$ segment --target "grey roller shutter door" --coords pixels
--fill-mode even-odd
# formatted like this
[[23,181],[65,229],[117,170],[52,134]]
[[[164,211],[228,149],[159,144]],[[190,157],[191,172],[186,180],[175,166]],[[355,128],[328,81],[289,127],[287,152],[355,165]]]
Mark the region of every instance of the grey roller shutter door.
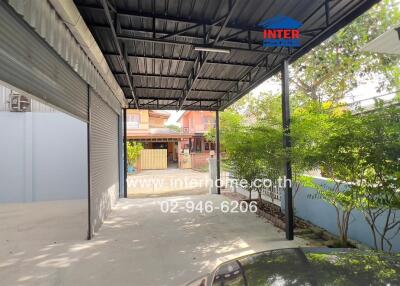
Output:
[[0,80],[5,82],[24,92],[31,94],[61,109],[74,116],[86,121],[88,104],[87,97],[87,85],[79,76],[37,33],[4,1],[0,1]]
[[110,212],[112,207],[119,197],[119,173],[118,150],[118,116],[100,97],[100,96],[91,89],[90,92],[90,129],[89,131],[90,137],[90,207],[91,233],[96,232],[99,228],[104,220]]

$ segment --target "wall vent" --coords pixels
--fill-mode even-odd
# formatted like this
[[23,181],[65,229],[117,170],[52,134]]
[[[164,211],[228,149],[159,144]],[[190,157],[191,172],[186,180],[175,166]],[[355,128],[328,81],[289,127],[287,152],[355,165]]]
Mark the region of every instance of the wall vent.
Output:
[[26,96],[18,94],[19,93],[12,92],[10,95],[10,102],[9,100],[10,107],[10,111],[13,112],[30,112],[31,110],[31,99]]

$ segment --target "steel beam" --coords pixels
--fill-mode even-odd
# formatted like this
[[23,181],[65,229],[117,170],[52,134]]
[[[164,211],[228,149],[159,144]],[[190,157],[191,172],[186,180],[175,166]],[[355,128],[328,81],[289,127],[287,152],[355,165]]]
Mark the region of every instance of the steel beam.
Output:
[[[226,102],[222,105],[222,110],[228,106],[236,100],[236,99],[250,91],[260,79],[256,77],[261,69],[265,66],[265,59],[263,56],[258,62],[255,66],[251,67],[247,72],[243,74],[240,80],[235,84],[228,88],[227,92],[221,99]],[[276,56],[272,63],[267,68],[267,72],[265,76],[267,78],[276,73],[279,69],[279,64],[275,65],[275,61],[278,56]],[[256,69],[258,70],[253,77],[252,75]],[[249,81],[243,81],[248,77]],[[246,83],[245,87],[242,83]],[[241,83],[243,86],[240,87]],[[233,94],[233,97],[230,96]]]
[[127,55],[126,48],[122,49],[118,40],[117,34],[114,25],[114,23],[109,10],[109,2],[106,0],[101,0],[102,6],[112,33],[112,37],[116,46],[118,52],[121,60],[123,69],[126,75],[132,97],[137,105],[136,94],[135,96],[134,88],[132,84],[132,80],[131,80],[129,64],[127,61]]
[[[169,98],[165,98],[143,97],[138,97],[139,105],[140,103],[140,101],[145,100],[155,101],[156,100],[173,100],[175,101],[180,99],[180,97]],[[218,100],[219,99],[203,98],[188,98],[187,101],[206,102],[214,102]]]
[[[186,28],[175,32],[171,34],[169,34],[165,33],[161,38],[161,39],[165,39],[170,38],[176,36],[178,36],[188,31],[201,26],[204,24],[195,24]],[[161,33],[156,31],[156,34],[160,34]]]
[[[130,75],[134,76],[141,77],[162,78],[169,79],[187,79],[187,76],[179,75],[170,75],[160,74],[133,73]],[[240,79],[223,78],[205,77],[200,77],[197,79],[202,80],[213,81],[232,82],[236,82],[240,80]],[[115,75],[124,75],[124,72],[114,71],[111,72]],[[247,80],[243,80],[243,82],[248,82]]]
[[[178,110],[179,107],[178,104],[180,97],[176,98],[169,98],[161,99],[150,97],[143,98],[139,96],[138,101],[139,105],[139,109],[164,109],[167,107],[169,108],[167,109]],[[194,99],[188,99],[184,107],[187,110],[218,110],[220,107],[220,101],[217,99],[203,99],[205,98],[198,99]],[[164,101],[161,105],[159,101]]]
[[[196,46],[200,46],[201,44],[192,43],[185,41],[171,40],[167,40],[158,38],[142,37],[137,36],[127,35],[118,34],[117,37],[119,40],[128,41],[142,42],[155,43],[173,45],[181,45],[188,46],[193,48]],[[239,51],[255,53],[270,54],[276,54],[276,53],[270,50],[265,50],[265,49],[262,45],[258,45],[257,47],[251,49],[242,47],[224,46],[218,46],[214,45],[213,48],[229,49],[233,51]],[[289,55],[286,53],[280,53],[280,55]]]
[[124,108],[123,110],[124,124],[124,132],[123,136],[124,136],[123,140],[124,146],[124,198],[127,198],[127,171],[128,167],[127,152],[127,147],[128,143],[127,138],[127,108]]
[[[165,87],[167,88],[161,87],[143,86],[136,86],[136,89],[147,89],[156,90],[169,91],[167,90],[183,92],[182,88],[172,88]],[[204,89],[194,89],[191,91],[198,92],[202,92],[219,93],[226,93],[226,90],[222,90]],[[123,85],[119,86],[122,88],[129,88],[129,86]]]
[[330,24],[330,6],[329,4],[330,0],[325,0],[325,18],[326,26],[329,26]]
[[[187,104],[189,105],[184,105],[183,108],[184,110],[203,111],[207,110],[208,111],[216,111],[220,109],[219,105],[212,104],[208,106],[202,105],[195,105]],[[138,109],[149,110],[161,110],[165,109],[165,105],[150,104],[146,105],[144,104],[140,104]],[[172,105],[168,107],[168,110],[174,110],[178,111],[180,107],[176,105]],[[133,106],[129,108],[134,108]]]
[[[186,99],[195,85],[208,59],[210,53],[198,53],[195,63],[194,63],[192,71],[187,80],[186,87],[184,90],[179,106],[180,110],[184,104]],[[211,45],[212,47],[216,47],[221,36],[221,33],[224,29],[228,23],[239,1],[235,0],[233,4],[231,0],[229,2],[229,9],[227,14],[222,24],[219,28],[219,30],[214,40]],[[204,31],[204,43],[207,44],[208,36],[205,28]]]
[[285,150],[285,176],[284,180],[285,188],[285,215],[286,223],[285,227],[286,231],[286,240],[294,240],[294,215],[293,208],[292,185],[292,170],[290,153],[291,149],[290,126],[290,116],[289,93],[289,62],[287,59],[283,61],[282,68],[282,118],[284,134],[283,139],[283,146]]
[[217,194],[220,194],[221,192],[220,188],[221,184],[220,167],[220,152],[221,154],[220,145],[220,128],[219,111],[216,111],[216,152],[217,170]]
[[[134,32],[138,32],[151,35],[155,34],[160,37],[148,37],[149,39],[164,40],[170,39],[174,37],[180,37],[197,41],[200,43],[202,42],[203,38],[199,36],[195,33],[185,34],[185,32],[203,25],[199,24],[196,24],[180,31],[169,33],[162,30],[158,30],[154,31],[153,29],[140,28],[134,27],[135,28],[125,27],[121,27],[121,31],[120,35],[127,32],[129,33]],[[239,35],[243,33],[247,33],[251,31],[248,30],[243,30],[235,33],[220,40],[220,43],[224,42],[228,44],[243,45],[248,45],[248,40],[235,39],[235,36]],[[110,28],[109,26],[102,24],[97,24],[88,22],[87,25],[95,29],[105,29],[109,30]],[[252,40],[251,43],[256,46],[263,46],[263,41]],[[169,43],[171,41],[165,41]],[[175,43],[174,41],[170,43]],[[178,43],[183,44],[179,42],[179,40]]]
[[[157,20],[162,20],[170,22],[175,22],[184,23],[192,25],[206,25],[207,27],[212,26],[218,26],[223,25],[219,23],[215,24],[211,21],[206,21],[203,19],[192,19],[181,17],[172,16],[164,14],[154,14],[150,12],[138,11],[130,11],[122,9],[118,9],[118,14],[122,16],[128,16],[133,17],[144,18],[153,20],[154,17]],[[244,30],[248,30],[256,32],[261,32],[264,30],[260,27],[256,26],[248,26],[230,23],[225,26],[229,29]],[[80,4],[76,6],[81,9],[92,11],[102,11],[102,8],[97,5],[88,5]]]
[[[193,63],[197,60],[195,59],[180,57],[163,57],[147,55],[129,54],[128,53],[128,58],[133,57],[131,58],[146,59],[156,60],[173,61],[188,62]],[[206,64],[227,65],[242,67],[252,67],[256,66],[254,64],[244,63],[227,62],[223,61],[212,60],[208,60]],[[114,52],[104,52],[103,54],[106,56],[119,56],[119,54]]]

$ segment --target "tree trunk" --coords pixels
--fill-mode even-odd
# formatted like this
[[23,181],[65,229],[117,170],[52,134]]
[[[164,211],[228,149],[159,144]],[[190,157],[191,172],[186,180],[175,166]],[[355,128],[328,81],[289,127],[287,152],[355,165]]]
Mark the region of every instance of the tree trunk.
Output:
[[370,209],[368,209],[368,213],[366,215],[365,213],[365,218],[369,226],[373,237],[374,245],[374,249],[378,249],[376,233],[375,228],[375,221],[372,216],[373,216]]

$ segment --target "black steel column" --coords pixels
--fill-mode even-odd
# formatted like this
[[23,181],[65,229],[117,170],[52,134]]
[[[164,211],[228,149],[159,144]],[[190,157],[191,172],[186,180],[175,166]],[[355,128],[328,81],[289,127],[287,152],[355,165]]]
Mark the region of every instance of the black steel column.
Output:
[[87,239],[91,241],[92,235],[91,214],[91,166],[90,161],[91,155],[90,157],[91,139],[90,141],[91,135],[91,106],[90,91],[90,87],[91,86],[87,85],[87,93],[88,99],[87,104],[88,102],[87,132],[87,168],[88,176],[87,180],[88,186],[88,228]]
[[124,149],[124,198],[127,198],[127,169],[128,165],[127,154],[127,142],[128,144],[127,137],[127,108],[124,108],[123,111],[124,129],[123,133],[124,139],[123,137]]
[[294,219],[292,199],[292,188],[291,184],[292,178],[292,172],[290,154],[291,143],[290,136],[290,116],[289,93],[289,69],[288,71],[289,64],[288,60],[284,60],[282,67],[282,118],[284,131],[283,142],[283,146],[286,152],[285,169],[285,175],[286,177],[284,181],[285,187],[285,206],[286,228],[286,239],[293,240]]
[[220,194],[220,132],[219,115],[219,111],[216,111],[216,151],[217,169],[217,193]]

